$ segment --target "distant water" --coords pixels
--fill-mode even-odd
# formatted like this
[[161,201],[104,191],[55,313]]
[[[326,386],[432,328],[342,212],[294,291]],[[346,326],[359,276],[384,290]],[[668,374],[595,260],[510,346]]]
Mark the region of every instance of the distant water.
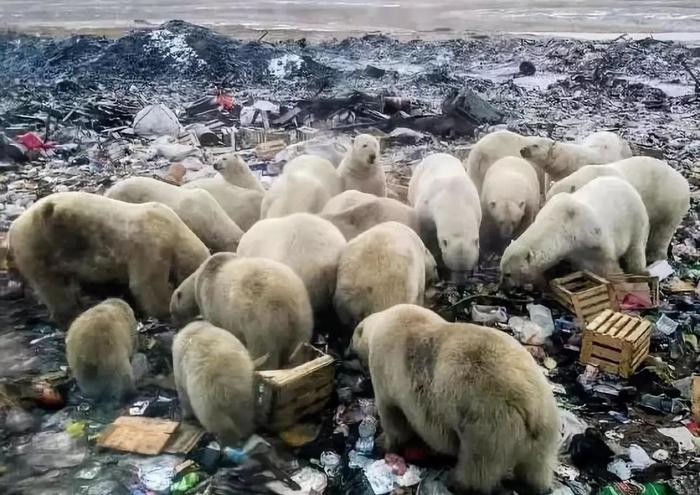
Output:
[[485,32],[652,33],[689,33],[700,38],[700,0],[537,0],[527,1],[505,0],[166,0],[0,0],[0,27],[21,27],[104,28],[130,26],[136,21],[158,23],[172,19],[182,19],[194,23],[262,29],[292,29],[322,31],[379,31],[391,33],[430,32]]

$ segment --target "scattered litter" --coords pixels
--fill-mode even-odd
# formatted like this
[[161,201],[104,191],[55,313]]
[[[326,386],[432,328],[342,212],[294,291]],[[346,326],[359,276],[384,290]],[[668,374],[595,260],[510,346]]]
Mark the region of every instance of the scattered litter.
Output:
[[645,450],[640,446],[636,444],[631,444],[629,448],[630,467],[634,471],[641,471],[646,469],[655,463],[653,459],[649,457]]
[[473,322],[489,325],[496,323],[506,323],[508,320],[508,315],[506,309],[503,307],[497,306],[475,305],[477,304],[471,306],[471,318]]
[[647,269],[649,276],[654,277],[658,277],[659,281],[663,281],[674,273],[674,270],[668,262],[667,260],[659,260],[650,265]]
[[679,323],[675,321],[663,314],[656,322],[655,325],[656,329],[668,336],[669,336],[675,333],[679,325]]
[[690,431],[684,426],[680,427],[670,428],[659,428],[658,431],[663,435],[672,438],[678,445],[679,449],[679,453],[690,452],[695,452],[697,449],[697,445],[698,439],[692,435]]

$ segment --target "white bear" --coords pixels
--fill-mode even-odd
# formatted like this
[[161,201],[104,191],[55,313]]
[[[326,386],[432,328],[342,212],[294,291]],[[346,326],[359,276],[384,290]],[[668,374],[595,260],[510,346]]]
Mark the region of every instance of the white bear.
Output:
[[378,159],[380,154],[380,143],[373,135],[361,134],[354,139],[352,147],[345,156],[338,168],[338,173],[342,180],[345,190],[356,190],[382,197],[386,197],[386,179],[384,171]]
[[270,218],[259,221],[242,237],[237,254],[244,257],[259,257],[275,260],[288,266],[299,276],[306,286],[312,306],[316,312],[321,312],[330,306],[335,288],[338,262],[341,253],[346,244],[344,236],[332,223],[317,216],[306,213],[297,213],[279,218]]
[[583,166],[593,164],[603,164],[627,158],[631,156],[629,145],[613,133],[603,131],[591,135],[580,144],[556,141],[549,138],[528,138],[528,145],[524,146],[520,151],[521,156],[533,162],[547,173],[553,181],[560,180],[574,172]]
[[384,433],[379,442],[388,452],[397,452],[416,436],[438,453],[459,457],[451,481],[460,493],[496,493],[505,479],[511,477],[534,493],[544,493],[551,489],[560,436],[560,418],[551,387],[533,358],[515,339],[498,330],[466,323],[449,323],[427,309],[410,305],[398,305],[368,317],[358,325],[353,336],[352,347],[369,367],[377,408]]
[[85,396],[97,399],[115,400],[119,401],[135,390],[133,371],[130,361],[135,351],[137,343],[137,324],[133,311],[127,303],[120,299],[107,299],[84,312],[72,322],[66,336],[66,351],[67,361],[79,387]]
[[132,177],[119,182],[113,186],[105,193],[105,197],[130,203],[158,202],[170,207],[182,220],[208,247],[216,252],[225,251],[235,251],[243,232],[241,228],[231,219],[217,202],[208,192],[200,189],[186,189],[166,183],[162,181],[145,177]]
[[175,336],[172,349],[174,379],[184,418],[195,416],[205,430],[215,435],[223,446],[236,446],[254,432],[254,365],[244,345],[232,334],[205,321],[195,321],[186,326]]
[[423,304],[426,285],[437,279],[436,262],[417,234],[406,226],[397,222],[386,222],[371,228],[348,243],[341,256],[338,268],[338,276],[334,299],[334,305],[337,314],[343,324],[352,327],[368,315],[383,310],[400,303]]
[[588,270],[602,276],[621,272],[620,260],[622,260],[628,273],[644,274],[646,266],[645,250],[649,231],[649,220],[640,195],[630,184],[620,178],[610,177],[601,177],[590,182],[574,193],[559,193],[546,203],[531,226],[505,249],[501,262],[501,273],[506,286],[541,281],[544,271],[566,259],[579,269]]
[[330,162],[322,158],[310,155],[302,155],[287,163],[281,175],[272,185],[265,195],[261,208],[261,218],[281,217],[293,213],[307,212],[312,213],[319,213],[323,208],[330,198],[342,192],[342,182],[336,170]]
[[245,188],[232,184],[220,175],[214,177],[195,180],[185,184],[181,187],[188,189],[202,189],[210,193],[228,215],[243,231],[247,231],[252,225],[260,219],[261,204],[264,196],[264,193],[257,190]]
[[647,262],[666,259],[668,249],[675,231],[690,208],[690,190],[688,180],[664,161],[649,157],[638,156],[615,162],[608,165],[591,165],[583,167],[567,177],[553,184],[548,193],[548,199],[562,192],[572,193],[596,178],[606,176],[619,177],[630,183],[639,193],[645,206],[649,218],[650,230],[646,251]]
[[481,205],[484,216],[482,224],[489,237],[494,236],[501,242],[517,238],[533,221],[539,209],[540,199],[539,181],[536,172],[529,162],[521,158],[515,157],[505,157],[495,162],[488,170],[485,176],[481,192]]
[[[481,191],[483,182],[486,174],[490,166],[500,159],[509,156],[521,157],[521,149],[529,144],[531,138],[509,131],[503,130],[488,134],[475,143],[471,149],[465,165],[468,173],[474,184],[479,192]],[[544,175],[543,171],[533,164],[537,173],[540,183],[541,190],[544,184]]]
[[305,286],[299,277],[286,265],[272,260],[261,258],[238,258],[234,253],[218,253],[208,259],[174,291],[170,306],[171,313],[175,322],[184,322],[200,314],[207,321],[232,333],[246,346],[252,359],[257,361],[262,357],[260,369],[278,369],[289,365],[299,348],[310,341],[313,327],[313,314]]
[[150,316],[167,319],[173,283],[178,284],[191,274],[209,255],[208,249],[171,209],[159,203],[130,204],[83,192],[67,192],[52,194],[38,201],[13,222],[9,232],[9,249],[17,268],[47,307],[54,321],[63,327],[81,312],[81,284],[121,283],[127,284],[140,309]]
[[266,191],[258,179],[258,178],[250,169],[245,161],[237,154],[232,153],[221,155],[213,164],[213,168],[218,171],[222,178],[232,185],[247,189],[254,190],[263,193]]
[[448,154],[430,154],[416,167],[410,180],[408,195],[409,201],[418,214],[421,227],[421,236],[435,257],[440,260],[451,272],[455,279],[463,279],[467,271],[472,270],[477,263],[479,255],[479,232],[482,214],[478,192],[458,159]]
[[338,227],[348,241],[374,226],[389,221],[396,221],[403,224],[420,234],[420,228],[417,213],[413,208],[394,199],[377,196],[355,190],[348,190],[336,196],[329,201],[321,212],[321,217],[328,220]]

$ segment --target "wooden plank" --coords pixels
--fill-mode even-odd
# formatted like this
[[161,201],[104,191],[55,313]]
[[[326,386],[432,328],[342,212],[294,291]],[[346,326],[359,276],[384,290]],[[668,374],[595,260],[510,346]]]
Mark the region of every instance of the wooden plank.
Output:
[[635,318],[629,317],[628,322],[617,332],[616,337],[621,339],[630,340],[625,338],[632,334],[634,329],[641,324],[639,320]]
[[618,349],[622,349],[623,344],[621,340],[615,339],[615,338],[605,334],[596,333],[593,338],[594,342],[611,348]]
[[631,373],[639,366],[649,353],[650,342],[644,345],[645,346],[638,350],[633,359],[631,365]]
[[603,292],[594,296],[581,301],[581,306],[584,311],[588,307],[600,305],[602,303],[606,303],[610,308],[611,302],[609,298],[607,291],[603,291]]
[[596,331],[607,319],[613,312],[610,310],[605,310],[589,324],[586,328],[587,330]]
[[617,374],[619,367],[617,364],[609,362],[605,360],[596,358],[595,357],[591,357],[587,364],[595,365],[605,372]]
[[566,283],[567,282],[581,278],[585,276],[583,271],[577,271],[565,276],[558,278],[553,281],[557,283],[557,284],[562,285]]
[[650,329],[651,325],[651,321],[646,320],[639,321],[639,326],[625,339],[631,341],[635,341],[641,337],[646,331]]
[[611,309],[609,301],[604,302],[596,306],[590,307],[583,312],[585,317],[586,321],[592,321],[602,313],[603,311]]
[[622,318],[626,315],[619,313],[612,313],[600,326],[596,331],[601,334],[608,334],[611,330],[615,328],[615,324]]
[[621,350],[609,349],[610,348],[598,345],[594,342],[591,348],[591,356],[593,357],[604,358],[612,362],[619,363],[623,361],[622,357]]

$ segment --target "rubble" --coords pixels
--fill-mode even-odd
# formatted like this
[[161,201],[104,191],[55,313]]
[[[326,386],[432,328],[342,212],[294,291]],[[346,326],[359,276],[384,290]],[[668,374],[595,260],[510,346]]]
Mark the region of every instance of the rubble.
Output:
[[[428,151],[446,151],[465,156],[471,143],[482,134],[499,128],[572,140],[595,129],[619,130],[639,153],[660,155],[691,180],[700,157],[700,133],[688,123],[698,119],[700,59],[683,44],[621,38],[610,42],[502,37],[405,43],[377,35],[317,44],[289,42],[241,42],[179,20],[154,28],[135,31],[115,40],[81,35],[62,40],[5,34],[0,37],[0,218],[0,233],[34,201],[55,191],[80,190],[101,193],[121,177],[144,174],[177,183],[216,173],[211,165],[217,155],[238,150],[265,183],[278,172],[286,161],[308,151],[339,163],[355,131],[370,132],[380,137],[391,186],[398,198],[405,194],[411,166]],[[324,328],[313,343],[335,367],[331,399],[323,396],[302,427],[292,415],[239,449],[223,448],[198,429],[180,437],[183,424],[170,376],[169,352],[175,328],[149,319],[139,331],[141,380],[138,395],[121,407],[100,405],[84,399],[66,373],[62,333],[52,326],[43,308],[27,297],[3,255],[0,264],[0,490],[9,493],[185,493],[260,493],[447,494],[445,472],[452,463],[417,444],[388,456],[377,445],[381,430],[368,381],[354,362],[341,359],[341,347]],[[700,417],[698,338],[700,334],[700,228],[698,182],[693,182],[693,207],[675,236],[669,261],[652,267],[658,280],[658,300],[635,284],[611,291],[610,304],[626,300],[624,311],[651,323],[648,356],[627,379],[581,363],[582,334],[591,315],[577,314],[551,292],[501,293],[498,286],[496,259],[485,259],[466,287],[440,284],[432,307],[449,318],[494,326],[517,336],[543,366],[565,415],[557,492],[561,494],[673,493],[688,494],[700,492],[697,455]],[[131,421],[127,436],[109,435]],[[267,386],[279,386],[270,375]]]

